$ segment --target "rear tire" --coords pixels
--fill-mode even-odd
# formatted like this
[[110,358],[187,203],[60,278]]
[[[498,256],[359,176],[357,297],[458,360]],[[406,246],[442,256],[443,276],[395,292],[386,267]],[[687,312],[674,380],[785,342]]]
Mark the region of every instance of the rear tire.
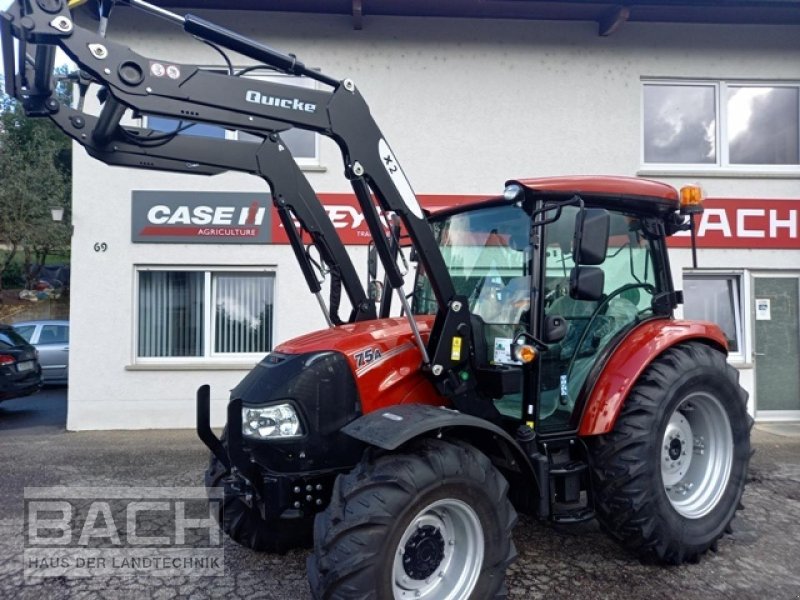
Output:
[[504,580],[506,568],[517,555],[511,536],[517,515],[507,497],[508,484],[486,456],[473,447],[464,443],[427,439],[420,441],[401,454],[385,454],[365,459],[351,472],[336,478],[330,506],[316,517],[314,533],[314,553],[308,560],[308,574],[313,597],[319,599],[335,598],[389,600],[408,598],[427,600],[483,600],[505,596]]
[[644,558],[675,564],[694,562],[708,549],[716,549],[717,542],[728,529],[741,501],[751,453],[749,436],[753,421],[746,411],[747,393],[738,385],[738,372],[728,364],[723,353],[702,343],[684,343],[666,351],[648,366],[630,393],[612,431],[606,435],[586,438],[589,443],[596,514],[603,529],[624,546]]
[[[215,518],[223,531],[235,542],[254,551],[283,554],[292,549],[299,548],[308,548],[312,546],[313,516],[296,519],[264,519],[256,505],[249,506],[237,496],[226,493],[219,511],[214,513]],[[205,475],[205,484],[207,488],[218,487],[225,487],[225,479],[229,473],[223,464],[212,454]],[[223,432],[221,440],[224,447],[227,448],[226,432]]]

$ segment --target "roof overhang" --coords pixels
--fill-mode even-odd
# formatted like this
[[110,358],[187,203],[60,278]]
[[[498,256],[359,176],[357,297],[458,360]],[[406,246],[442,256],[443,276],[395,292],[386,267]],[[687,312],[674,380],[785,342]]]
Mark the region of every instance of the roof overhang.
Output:
[[594,0],[450,0],[446,2],[433,2],[427,0],[154,0],[156,4],[182,11],[202,9],[272,11],[351,15],[356,29],[360,28],[365,16],[399,16],[584,21],[597,22],[599,35],[608,35],[625,22],[668,23],[759,24],[800,25],[800,0],[633,0],[619,3]]

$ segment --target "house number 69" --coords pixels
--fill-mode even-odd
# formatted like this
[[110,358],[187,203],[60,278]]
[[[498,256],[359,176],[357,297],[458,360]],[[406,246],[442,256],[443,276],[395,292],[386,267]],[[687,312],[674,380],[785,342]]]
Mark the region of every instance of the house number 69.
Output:
[[108,248],[108,246],[106,242],[96,242],[94,245],[94,251],[97,252],[106,252]]

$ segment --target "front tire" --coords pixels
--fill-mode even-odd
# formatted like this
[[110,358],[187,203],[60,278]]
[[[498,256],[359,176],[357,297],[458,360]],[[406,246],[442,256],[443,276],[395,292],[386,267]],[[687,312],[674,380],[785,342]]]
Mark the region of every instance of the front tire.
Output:
[[325,511],[317,515],[314,531],[314,552],[307,562],[312,596],[319,599],[340,598],[384,600],[414,599],[435,600],[490,599],[504,596],[504,572],[517,554],[510,536],[517,516],[507,497],[508,484],[486,456],[473,447],[464,443],[427,439],[417,443],[402,454],[383,454],[371,459],[367,457],[350,473],[338,477],[334,485],[331,503]]
[[703,343],[683,343],[666,351],[648,366],[630,393],[611,433],[589,439],[594,496],[597,515],[603,529],[624,546],[643,557],[673,564],[696,561],[707,549],[715,549],[719,539],[728,529],[741,501],[751,452],[749,434],[753,421],[746,411],[747,393],[738,385],[738,372],[728,364],[723,353]]

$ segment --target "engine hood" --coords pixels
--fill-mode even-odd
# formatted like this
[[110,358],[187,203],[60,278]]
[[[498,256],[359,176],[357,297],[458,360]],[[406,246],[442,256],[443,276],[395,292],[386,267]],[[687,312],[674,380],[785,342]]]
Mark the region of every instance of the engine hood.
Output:
[[[363,413],[394,404],[411,403],[421,403],[441,405],[444,401],[421,371],[421,354],[415,343],[408,321],[404,318],[388,318],[343,325],[311,333],[280,344],[274,349],[275,353],[290,355],[304,354],[313,352],[334,351],[344,354],[355,377]],[[421,316],[416,318],[423,340],[427,341],[434,320],[434,316]]]

